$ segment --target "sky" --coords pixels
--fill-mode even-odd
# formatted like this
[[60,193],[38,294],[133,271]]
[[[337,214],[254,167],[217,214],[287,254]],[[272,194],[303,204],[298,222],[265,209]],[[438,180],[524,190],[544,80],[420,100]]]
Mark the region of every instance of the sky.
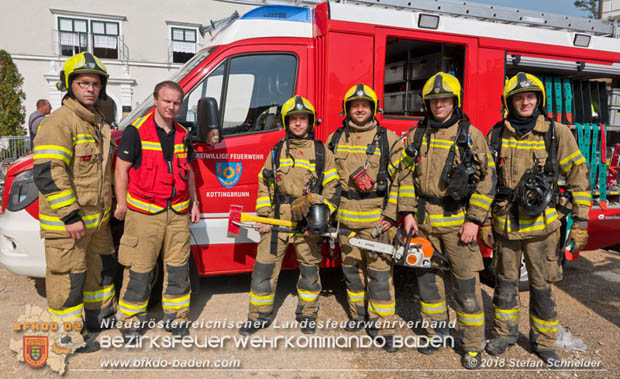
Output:
[[574,0],[470,0],[473,2],[489,4],[523,9],[528,10],[536,10],[572,16],[578,16],[587,17],[589,13],[581,10],[574,6]]

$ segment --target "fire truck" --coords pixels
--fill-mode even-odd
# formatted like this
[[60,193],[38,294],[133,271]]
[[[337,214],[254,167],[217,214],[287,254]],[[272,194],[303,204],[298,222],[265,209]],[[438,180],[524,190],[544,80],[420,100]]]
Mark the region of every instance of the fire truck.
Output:
[[[380,123],[400,134],[407,132],[423,117],[424,109],[421,94],[423,83],[438,70],[456,75],[464,86],[463,107],[473,124],[485,134],[503,115],[501,96],[505,79],[521,71],[537,75],[545,84],[549,115],[556,120],[571,125],[589,165],[594,203],[590,213],[588,250],[620,244],[620,205],[617,185],[618,151],[620,147],[620,46],[620,26],[611,22],[471,3],[425,0],[290,1],[294,6],[247,0],[239,3],[261,5],[241,16],[236,13],[200,29],[211,41],[173,76],[186,92],[177,120],[192,132],[197,159],[193,166],[202,214],[199,224],[191,225],[192,272],[194,276],[230,274],[252,271],[259,233],[245,229],[238,237],[227,234],[229,206],[242,205],[247,213],[255,210],[258,174],[273,145],[285,136],[278,112],[283,102],[297,93],[311,100],[317,110],[317,137],[323,140],[342,124],[342,99],[346,90],[358,82],[375,88],[383,112],[376,115]],[[43,242],[39,237],[37,190],[32,180],[32,155],[17,160],[7,172],[0,222],[0,262],[14,273],[40,277],[46,275]],[[219,143],[210,146],[198,123],[203,111],[223,137]],[[150,97],[119,124],[121,130],[134,119],[147,113],[154,105]],[[199,100],[207,97],[217,106],[205,111],[198,108]],[[340,262],[327,254],[321,266],[334,267]],[[283,267],[297,267],[294,254],[287,254]],[[483,249],[482,254],[487,257],[491,252]]]

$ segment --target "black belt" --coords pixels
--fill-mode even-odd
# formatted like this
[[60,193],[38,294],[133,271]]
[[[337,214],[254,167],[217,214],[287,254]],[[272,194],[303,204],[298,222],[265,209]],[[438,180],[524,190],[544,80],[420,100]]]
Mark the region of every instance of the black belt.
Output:
[[353,200],[362,200],[379,198],[383,198],[385,196],[381,196],[376,192],[372,192],[362,193],[355,191],[342,191],[342,196],[348,199]]

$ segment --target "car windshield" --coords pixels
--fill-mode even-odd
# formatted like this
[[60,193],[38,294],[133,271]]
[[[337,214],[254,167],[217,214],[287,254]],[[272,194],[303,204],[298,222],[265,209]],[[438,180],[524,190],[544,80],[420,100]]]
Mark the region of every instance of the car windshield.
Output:
[[[187,75],[206,58],[218,48],[213,47],[212,48],[204,49],[200,51],[168,79],[177,83]],[[153,106],[153,97],[150,93],[136,108],[120,121],[118,126],[120,130],[124,130],[133,120],[145,114],[147,110]]]

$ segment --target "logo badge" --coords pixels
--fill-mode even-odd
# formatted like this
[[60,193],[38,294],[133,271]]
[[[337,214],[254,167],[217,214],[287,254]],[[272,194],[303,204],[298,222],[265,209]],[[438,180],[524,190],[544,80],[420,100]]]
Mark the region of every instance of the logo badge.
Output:
[[241,176],[242,168],[242,162],[215,162],[216,175],[218,180],[223,186],[227,188],[231,188],[235,186],[239,180]]
[[48,358],[49,344],[49,336],[23,336],[23,355],[24,361],[28,364],[33,367],[39,367],[43,366],[46,362]]

